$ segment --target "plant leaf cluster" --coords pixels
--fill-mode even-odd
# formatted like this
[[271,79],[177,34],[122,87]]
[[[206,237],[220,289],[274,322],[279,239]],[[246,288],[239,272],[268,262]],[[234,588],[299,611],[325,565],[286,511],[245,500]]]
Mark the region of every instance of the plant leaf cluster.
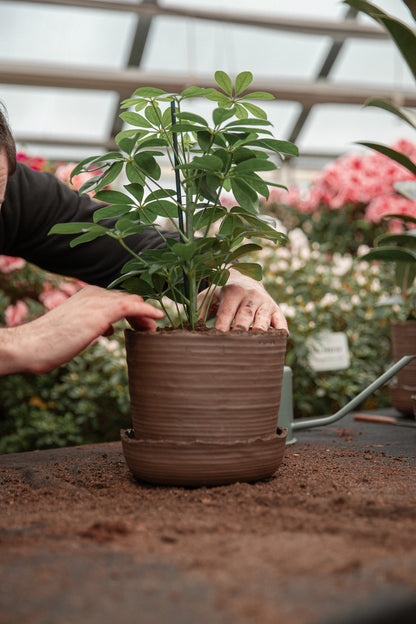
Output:
[[[416,276],[416,230],[408,230],[399,235],[386,234],[377,238],[375,242],[375,249],[364,257],[369,260],[394,262],[397,283],[401,291],[401,297],[406,309],[407,319],[416,319],[416,295],[414,291],[414,284]],[[416,81],[416,36],[414,31],[401,21],[384,12],[378,7],[364,0],[343,0],[346,4],[366,14],[380,24],[387,30],[407,65]],[[416,130],[416,120],[410,113],[388,101],[378,98],[371,98],[366,101],[365,106],[373,106],[387,111],[406,123],[412,128]],[[381,144],[370,142],[360,142],[360,144],[380,152],[407,169],[416,176],[416,164],[404,154]],[[404,183],[396,183],[397,192],[412,200],[416,199],[416,182],[408,181]],[[408,222],[416,223],[416,218],[399,215],[388,215],[388,217],[396,217]],[[404,2],[411,10],[412,15],[416,20],[412,2]],[[415,217],[416,217],[416,201],[415,202]]]
[[[180,94],[168,93],[161,89],[146,87],[138,88],[132,97],[123,102],[120,116],[127,126],[115,137],[119,150],[87,158],[76,166],[71,176],[84,172],[94,172],[94,176],[82,185],[80,193],[93,191],[95,199],[105,204],[95,211],[93,222],[54,225],[50,233],[78,234],[71,242],[71,247],[104,236],[115,237],[132,256],[123,268],[121,276],[110,285],[159,301],[163,308],[163,298],[168,297],[181,309],[185,310],[187,319],[193,327],[200,313],[197,302],[197,294],[205,284],[210,284],[205,296],[212,297],[214,288],[227,282],[230,267],[255,279],[262,279],[261,265],[245,261],[246,253],[261,249],[261,239],[284,244],[285,236],[276,230],[274,219],[259,212],[259,197],[269,198],[269,186],[283,186],[263,179],[264,173],[275,171],[286,154],[298,155],[297,147],[289,142],[275,139],[266,112],[251,100],[268,100],[274,97],[265,92],[246,92],[254,77],[247,71],[238,74],[234,83],[224,71],[216,71],[215,76],[217,88],[189,87]],[[143,234],[148,227],[156,230],[163,243],[159,249],[150,249],[138,254],[129,246],[129,235]],[[194,98],[203,98],[214,105],[209,119],[184,108]],[[162,178],[163,165],[167,160],[177,182],[166,188]],[[221,197],[224,191],[232,192],[236,203],[230,208],[223,207]],[[170,234],[161,229],[161,221],[169,224]],[[107,190],[116,180],[119,185],[119,190]]]

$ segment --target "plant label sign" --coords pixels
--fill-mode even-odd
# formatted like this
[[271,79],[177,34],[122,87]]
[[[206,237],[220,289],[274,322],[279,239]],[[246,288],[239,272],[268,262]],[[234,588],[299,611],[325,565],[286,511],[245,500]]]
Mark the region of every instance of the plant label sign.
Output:
[[321,332],[307,338],[308,357],[308,362],[311,368],[318,372],[347,369],[350,365],[350,356],[347,338],[345,332]]

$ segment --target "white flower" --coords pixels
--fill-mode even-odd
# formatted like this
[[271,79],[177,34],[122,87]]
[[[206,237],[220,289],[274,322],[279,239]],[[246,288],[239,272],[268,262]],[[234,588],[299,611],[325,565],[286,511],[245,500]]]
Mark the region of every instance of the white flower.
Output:
[[310,253],[309,242],[305,234],[300,228],[296,228],[290,232],[288,236],[291,244],[292,253],[306,259],[310,257]]
[[335,303],[338,299],[338,297],[332,293],[326,293],[320,302],[321,307],[329,307]]
[[280,308],[282,311],[285,317],[290,318],[294,318],[296,315],[296,311],[294,307],[287,304],[283,302],[284,303],[280,303]]
[[347,255],[342,257],[338,252],[333,255],[333,261],[334,263],[332,271],[334,275],[341,276],[345,275],[351,268],[353,262],[352,257]]

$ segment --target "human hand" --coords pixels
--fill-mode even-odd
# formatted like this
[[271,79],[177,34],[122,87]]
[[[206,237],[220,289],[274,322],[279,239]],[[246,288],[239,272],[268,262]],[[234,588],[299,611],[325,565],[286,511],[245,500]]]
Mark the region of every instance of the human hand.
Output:
[[15,327],[0,330],[0,375],[26,371],[38,373],[45,373],[69,361],[100,335],[109,335],[114,331],[111,324],[125,317],[134,329],[152,331],[156,330],[155,320],[163,318],[164,315],[162,311],[143,301],[141,297],[122,292],[106,290],[95,286],[87,286],[69,298],[63,303],[32,322]]
[[[215,328],[225,331],[232,329],[240,329],[249,330],[249,328],[266,331],[271,326],[275,328],[284,328],[289,334],[286,320],[281,310],[277,304],[267,292],[262,283],[241,274],[234,269],[230,269],[230,277],[226,285],[214,291],[209,310],[209,316],[216,315]],[[199,318],[204,318],[207,310],[208,302],[208,297],[204,304]],[[207,291],[203,291],[198,295],[198,299],[201,303]]]

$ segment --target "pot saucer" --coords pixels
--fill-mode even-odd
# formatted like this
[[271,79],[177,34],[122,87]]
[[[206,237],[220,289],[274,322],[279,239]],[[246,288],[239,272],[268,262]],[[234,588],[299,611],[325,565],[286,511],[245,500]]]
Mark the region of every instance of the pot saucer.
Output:
[[223,485],[235,482],[251,482],[272,476],[281,464],[284,454],[287,429],[279,429],[277,434],[244,440],[214,442],[198,440],[190,442],[182,442],[167,440],[151,440],[135,439],[133,430],[121,430],[122,445],[126,463],[137,479],[156,484],[194,487],[203,486]]

